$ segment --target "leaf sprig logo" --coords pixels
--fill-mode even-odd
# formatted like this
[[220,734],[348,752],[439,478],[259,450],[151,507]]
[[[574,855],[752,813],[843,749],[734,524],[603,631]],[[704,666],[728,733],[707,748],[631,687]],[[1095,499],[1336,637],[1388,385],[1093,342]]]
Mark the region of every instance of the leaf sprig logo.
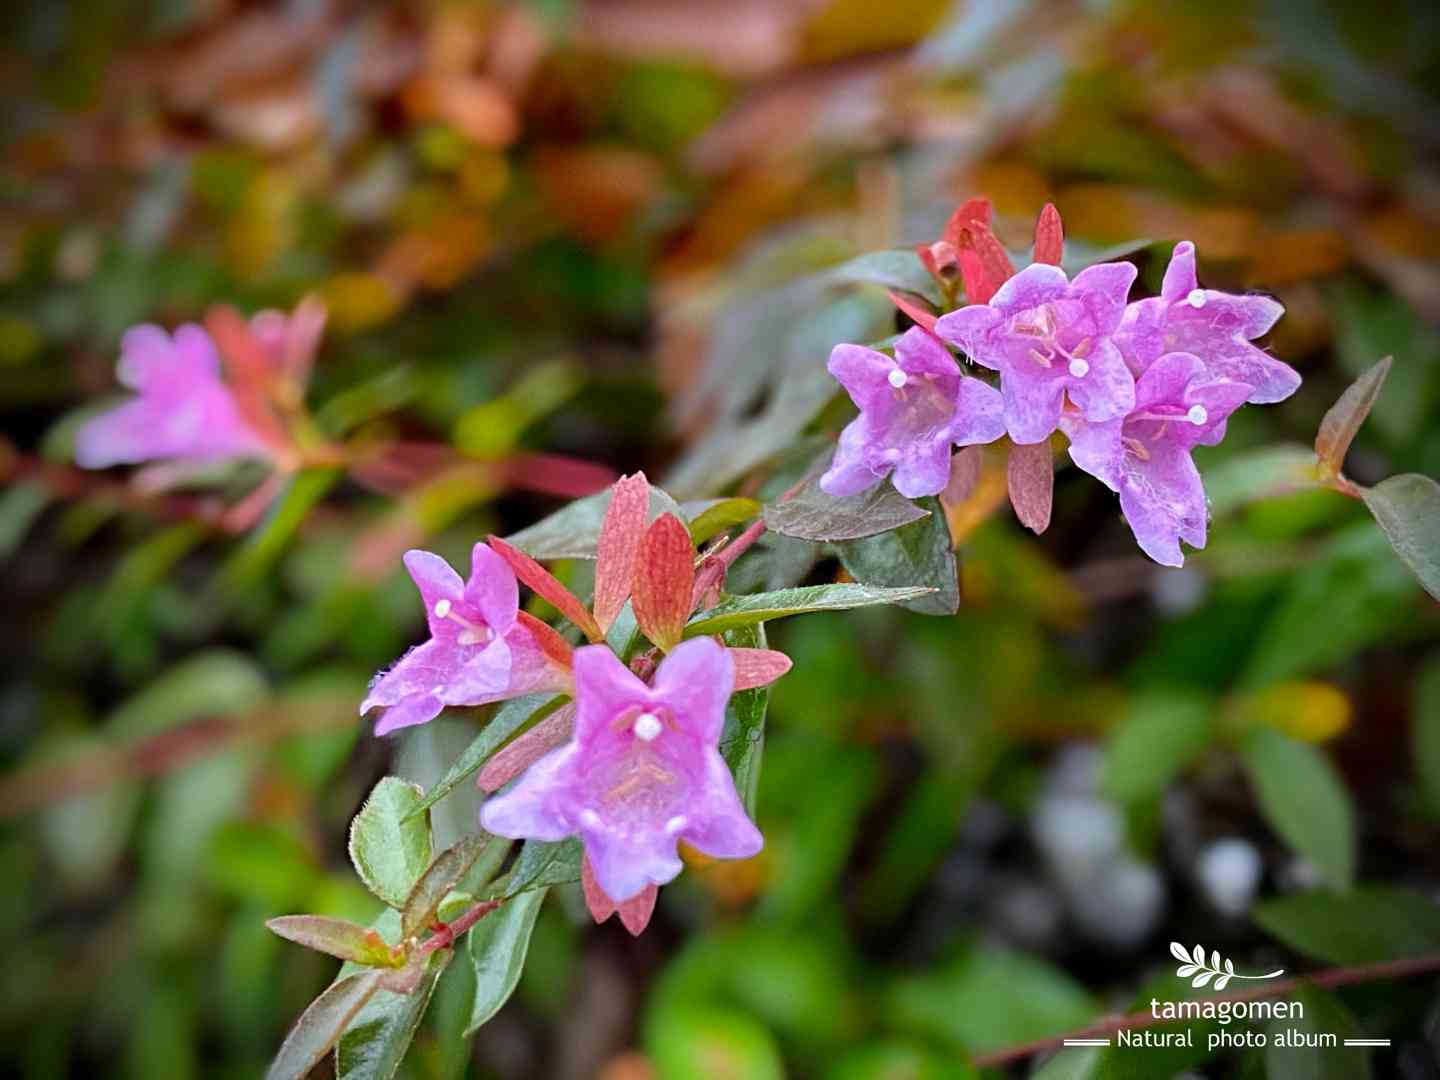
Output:
[[1190,950],[1180,943],[1171,941],[1170,946],[1171,954],[1182,963],[1175,972],[1178,978],[1191,978],[1191,986],[1195,988],[1205,987],[1214,978],[1213,990],[1222,991],[1232,979],[1253,980],[1268,980],[1284,974],[1284,970],[1280,969],[1261,975],[1248,975],[1237,973],[1231,960],[1222,957],[1217,950],[1213,950],[1207,964],[1204,947],[1197,944]]

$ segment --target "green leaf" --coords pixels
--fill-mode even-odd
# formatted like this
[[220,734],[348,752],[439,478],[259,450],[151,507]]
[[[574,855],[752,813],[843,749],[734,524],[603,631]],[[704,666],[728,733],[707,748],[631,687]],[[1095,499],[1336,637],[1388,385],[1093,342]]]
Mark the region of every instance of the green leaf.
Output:
[[1344,890],[1354,884],[1356,857],[1356,829],[1354,809],[1347,789],[1325,754],[1312,745],[1295,740],[1267,726],[1250,730],[1241,746],[1241,758],[1256,792],[1262,814],[1268,823],[1295,852],[1311,862],[1327,883]]
[[270,694],[266,678],[254,661],[241,653],[215,648],[175,664],[112,712],[107,720],[107,730],[114,736],[131,739],[152,735],[204,717],[238,713],[258,708]]
[[826,1080],[974,1080],[979,1074],[969,1064],[907,1042],[885,1040],[868,1043],[850,1050],[824,1074]]
[[374,932],[349,921],[316,915],[293,915],[274,918],[267,921],[266,926],[280,937],[338,958],[369,966],[395,967],[389,947]]
[[856,257],[827,272],[827,277],[837,283],[875,284],[889,288],[896,288],[920,295],[938,307],[943,301],[934,279],[913,249],[894,249],[867,253]]
[[1393,557],[1385,537],[1363,520],[1337,534],[1308,565],[1293,576],[1280,599],[1271,605],[1240,682],[1248,690],[1331,667],[1371,645],[1402,632],[1415,606],[1414,580]]
[[1212,744],[1214,738],[1213,703],[1203,696],[1166,693],[1140,696],[1133,700],[1123,717],[1107,738],[1100,780],[1101,790],[1114,801],[1130,804],[1160,795],[1175,776]]
[[661,1077],[730,1078],[737,1080],[783,1080],[786,1074],[780,1050],[768,1028],[746,1012],[699,1003],[666,1009],[647,1030],[646,1047]]
[[[1355,1018],[1336,996],[1312,986],[1301,986],[1289,997],[1304,1010],[1299,1017],[1270,1020],[1267,1025],[1269,1042],[1264,1055],[1266,1080],[1369,1080],[1371,1051],[1364,1047],[1345,1047],[1344,1038],[1364,1035]],[[1336,1045],[1304,1045],[1304,1040],[1325,1036],[1336,1038]],[[1288,1043],[1293,1039],[1300,1045],[1281,1045],[1282,1040]]]
[[1411,711],[1411,737],[1412,753],[1423,796],[1432,815],[1440,819],[1440,656],[1427,664],[1416,681],[1413,693]]
[[926,588],[875,588],[849,583],[793,588],[729,598],[713,608],[697,613],[686,626],[685,634],[687,638],[705,634],[714,634],[764,621],[803,613],[844,610],[876,605],[905,603],[928,595],[934,590]]
[[548,889],[538,888],[515,895],[493,913],[481,920],[469,934],[469,950],[476,978],[476,985],[470,1020],[465,1032],[468,1036],[489,1021],[511,996],[522,974],[531,934]]
[[[768,686],[733,693],[727,706],[726,717],[719,743],[719,750],[732,772],[737,790],[748,814],[754,818],[760,763],[763,751],[769,690]],[[724,635],[727,645],[738,648],[767,648],[767,641],[763,622],[730,630]]]
[[388,1080],[395,1075],[411,1043],[440,978],[454,953],[448,949],[441,949],[432,954],[416,988],[406,995],[382,988],[373,995],[347,1027],[336,1048],[336,1080]]
[[266,1075],[268,1080],[303,1080],[339,1039],[348,1026],[379,988],[383,972],[373,971],[355,974],[337,981],[312,1002],[290,1031]]
[[1056,1035],[1093,1021],[1100,1010],[1083,987],[1058,970],[1032,957],[991,948],[974,948],[946,968],[899,979],[889,993],[887,1011],[892,1023],[904,1030],[943,1040],[959,1051],[978,1052]]
[[1105,1047],[1080,1047],[1063,1049],[1030,1075],[1029,1080],[1099,1080],[1108,1055]]
[[736,497],[719,501],[706,508],[691,521],[689,529],[692,541],[697,547],[726,529],[751,519],[761,512],[761,504],[753,499]]
[[542,889],[551,885],[572,883],[580,880],[580,868],[583,850],[578,839],[571,838],[555,842],[529,840],[523,845],[520,854],[506,879],[500,895],[505,898],[514,897],[526,891]]
[[415,815],[428,810],[484,765],[487,760],[508,740],[534,719],[553,710],[563,701],[560,695],[535,694],[513,699],[504,703],[466,749],[456,759],[443,778],[421,798],[410,814]]
[[1313,449],[1297,444],[1276,444],[1240,452],[1203,471],[1203,482],[1212,518],[1220,518],[1253,502],[1316,487],[1315,455]]
[[1390,477],[1363,492],[1363,499],[1393,548],[1431,596],[1440,600],[1440,482],[1419,474],[1403,474]]
[[861,585],[894,587],[913,586],[928,588],[927,594],[901,603],[904,607],[923,614],[952,615],[959,609],[959,594],[956,561],[947,519],[937,499],[930,497],[918,501],[918,506],[929,511],[928,517],[882,534],[839,544],[837,549],[842,565]]
[[222,582],[231,590],[243,589],[258,580],[279,557],[313,508],[343,475],[343,470],[335,468],[310,468],[294,474],[284,492],[275,500],[263,521],[226,564],[222,572]]
[[813,479],[793,497],[765,506],[763,517],[768,529],[778,534],[811,541],[842,541],[858,539],[889,531],[930,516],[930,512],[899,494],[889,483],[883,483],[858,496],[837,497],[826,494]]
[[349,850],[352,861],[363,882],[373,893],[391,907],[403,908],[417,881],[429,866],[432,852],[428,814],[414,815],[422,797],[420,787],[394,777],[380,779],[351,825]]
[[1298,952],[1331,964],[1354,965],[1388,962],[1440,950],[1440,905],[1414,891],[1382,886],[1362,886],[1343,893],[1317,890],[1259,902],[1251,911],[1251,918],[1258,926]]
[[402,910],[402,937],[408,939],[432,923],[447,895],[460,884],[492,839],[487,833],[476,833],[467,836],[437,857],[416,883],[406,900]]
[[[568,558],[595,559],[601,525],[612,493],[608,490],[575,501],[541,521],[504,539],[537,560],[564,559]],[[681,522],[689,522],[679,504],[663,490],[651,484],[647,520],[652,520],[664,513],[674,514]]]

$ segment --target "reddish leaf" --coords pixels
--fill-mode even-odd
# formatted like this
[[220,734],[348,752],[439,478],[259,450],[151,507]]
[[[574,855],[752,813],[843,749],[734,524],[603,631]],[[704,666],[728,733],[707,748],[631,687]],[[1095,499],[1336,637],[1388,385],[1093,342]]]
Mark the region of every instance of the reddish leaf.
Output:
[[973,224],[980,225],[988,228],[992,218],[992,207],[989,199],[978,197],[966,201],[949,217],[943,232],[943,239],[958,249],[961,245],[961,234],[963,229]]
[[964,282],[967,300],[971,303],[987,303],[999,289],[1015,272],[1008,254],[986,224],[973,222],[962,226],[958,248],[962,278]]
[[288,328],[283,356],[281,362],[283,371],[296,387],[302,389],[308,382],[328,317],[326,306],[318,295],[311,293],[304,296],[289,317]]
[[603,922],[613,914],[618,912],[622,923],[633,936],[638,936],[646,927],[651,919],[658,895],[658,886],[650,885],[635,897],[618,905],[606,894],[595,879],[588,855],[582,859],[581,882],[587,906],[597,924]]
[[1332,480],[1340,474],[1348,450],[1356,434],[1368,415],[1381,389],[1392,364],[1392,358],[1386,357],[1364,373],[1350,385],[1323,418],[1314,444],[1322,475]]
[[1033,254],[1033,262],[1059,266],[1062,262],[1063,248],[1063,225],[1058,211],[1052,203],[1046,203],[1041,212],[1036,224]]
[[979,483],[983,465],[984,452],[982,446],[969,446],[963,448],[951,458],[950,472],[947,486],[940,496],[941,503],[948,507],[958,506],[966,501],[975,490]]
[[568,674],[572,664],[572,647],[555,629],[539,619],[522,610],[517,613],[517,622],[530,631],[548,662],[554,667]]
[[1010,449],[1008,465],[1008,481],[1010,500],[1020,522],[1037,534],[1044,532],[1050,522],[1053,492],[1053,456],[1047,440],[1036,444],[1014,445]]
[[376,932],[345,920],[315,915],[294,915],[271,918],[265,925],[278,936],[337,958],[371,966],[396,967],[403,962],[379,936]]
[[632,603],[638,625],[649,640],[667,651],[680,641],[691,609],[695,553],[688,529],[672,514],[666,513],[656,519],[645,533],[634,578]]
[[933,335],[938,316],[895,290],[887,290],[887,294],[894,304],[916,324]]
[[556,608],[592,642],[603,641],[603,633],[590,613],[578,599],[557,579],[535,560],[503,540],[492,535],[488,541],[490,547],[507,562],[519,580]]
[[518,453],[508,457],[501,463],[504,475],[511,487],[573,499],[595,494],[615,482],[616,477],[613,469],[563,455],[540,453]]
[[729,652],[735,667],[735,692],[769,685],[788,672],[792,666],[792,662],[788,656],[776,650],[749,648],[730,648]]
[[494,792],[526,769],[543,755],[567,742],[573,733],[575,714],[575,704],[567,703],[492,756],[478,774],[477,785],[486,792]]
[[216,344],[231,392],[245,421],[276,448],[288,448],[291,444],[287,433],[276,417],[269,404],[271,391],[274,386],[276,372],[246,320],[231,306],[216,306],[207,312],[204,325]]
[[642,471],[615,482],[598,538],[593,610],[596,622],[603,633],[608,630],[630,596],[649,508],[649,483]]

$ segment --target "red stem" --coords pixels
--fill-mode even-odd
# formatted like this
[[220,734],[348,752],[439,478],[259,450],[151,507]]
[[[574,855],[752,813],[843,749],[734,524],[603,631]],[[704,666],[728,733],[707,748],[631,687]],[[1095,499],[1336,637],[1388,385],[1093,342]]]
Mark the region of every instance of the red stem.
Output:
[[497,899],[480,902],[448,924],[442,923],[437,924],[435,932],[416,948],[416,955],[423,957],[441,948],[448,948],[461,936],[468,931],[480,920],[501,906],[504,901]]

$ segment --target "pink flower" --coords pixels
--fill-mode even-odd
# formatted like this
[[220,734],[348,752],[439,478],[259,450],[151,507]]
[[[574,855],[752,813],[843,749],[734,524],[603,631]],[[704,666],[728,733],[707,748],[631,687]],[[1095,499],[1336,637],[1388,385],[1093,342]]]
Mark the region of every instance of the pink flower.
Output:
[[1000,396],[993,388],[976,379],[963,377],[953,357],[925,330],[911,328],[895,345],[895,359],[863,346],[844,344],[834,347],[827,368],[842,383],[861,414],[842,431],[832,466],[820,479],[821,489],[834,496],[856,495],[872,487],[892,471],[895,490],[911,498],[937,494],[947,486],[951,445],[965,446],[993,441],[1003,435]]
[[1150,365],[1137,381],[1135,407],[1126,417],[1096,424],[1067,413],[1061,425],[1071,441],[1070,454],[1076,465],[1119,493],[1122,511],[1143,551],[1160,564],[1182,566],[1181,539],[1198,549],[1206,546],[1206,496],[1190,451],[1196,444],[1215,445],[1224,438],[1227,418],[1246,400],[1252,389],[1247,384],[1215,378],[1197,356],[1179,352],[1166,354]]
[[1184,352],[1199,356],[1212,376],[1250,385],[1250,403],[1275,403],[1290,397],[1302,382],[1298,372],[1249,343],[1267,332],[1285,311],[1281,304],[1266,296],[1231,294],[1198,288],[1194,243],[1186,241],[1176,245],[1164,278],[1160,297],[1137,301],[1129,306],[1115,338],[1137,377],[1165,353]]
[[481,826],[496,835],[552,841],[579,834],[599,887],[616,905],[624,904],[651,886],[670,882],[683,868],[676,847],[682,839],[702,852],[718,858],[747,858],[761,850],[763,838],[744,812],[731,775],[717,748],[734,679],[734,666],[727,650],[709,637],[683,642],[661,663],[649,687],[603,645],[585,646],[574,653],[577,712],[573,739],[534,763],[509,792],[491,798],[481,810]]
[[568,680],[531,627],[518,617],[518,582],[506,562],[481,542],[473,547],[471,576],[466,582],[438,555],[414,549],[403,560],[424,601],[431,639],[412,649],[373,682],[360,710],[362,715],[375,706],[387,709],[375,726],[377,736],[433,719],[446,706],[474,706],[545,689],[568,689]]
[[76,434],[75,462],[83,468],[101,468],[158,459],[218,460],[269,455],[267,441],[243,419],[232,392],[221,382],[219,357],[210,336],[198,325],[184,324],[172,336],[156,325],[143,325],[132,328],[123,336],[117,372],[120,383],[139,392],[137,397],[85,423]]
[[1017,444],[1042,442],[1058,427],[1066,393],[1088,421],[1099,423],[1123,417],[1134,405],[1134,379],[1112,338],[1125,311],[1126,298],[1136,275],[1135,266],[1123,262],[1094,265],[1080,272],[1071,283],[1059,267],[1035,262],[1006,281],[986,304],[973,304],[939,318],[935,330],[939,336],[959,346],[975,363],[1000,371],[1005,428]]

